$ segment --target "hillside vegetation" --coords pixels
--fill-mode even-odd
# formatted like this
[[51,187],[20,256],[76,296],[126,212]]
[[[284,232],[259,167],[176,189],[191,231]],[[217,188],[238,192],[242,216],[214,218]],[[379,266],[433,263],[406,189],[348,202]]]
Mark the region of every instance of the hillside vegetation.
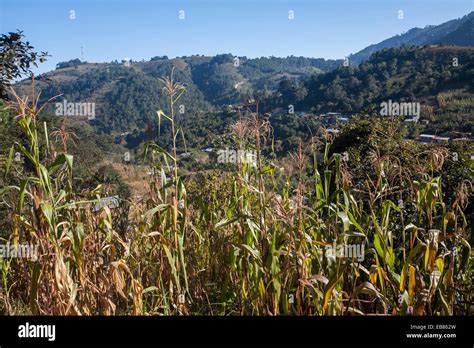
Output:
[[[40,109],[19,97],[9,105],[17,119],[24,145],[16,141],[11,152],[20,151],[23,164],[13,162],[12,155],[4,166],[2,196],[5,233],[1,237],[13,244],[29,243],[40,247],[37,259],[3,259],[0,264],[2,280],[0,307],[5,314],[105,315],[122,314],[193,314],[224,315],[235,314],[362,315],[366,314],[439,315],[468,314],[473,300],[471,233],[472,182],[467,179],[474,173],[468,151],[457,149],[458,157],[453,162],[452,149],[440,146],[429,147],[405,141],[400,135],[400,125],[394,119],[352,123],[334,143],[321,143],[315,138],[291,155],[292,161],[284,164],[262,154],[271,144],[271,123],[261,115],[250,111],[232,125],[235,147],[257,153],[255,165],[244,159],[233,170],[203,173],[188,179],[182,177],[174,140],[169,153],[152,140],[144,149],[144,159],[153,174],[148,178],[149,192],[123,203],[118,210],[103,206],[97,211],[91,209],[90,202],[96,202],[116,184],[109,175],[100,174],[101,184],[80,189],[76,182],[74,156],[68,153],[67,142],[50,138],[47,124],[40,123]],[[180,126],[174,116],[184,86],[171,79],[162,80],[169,100],[169,114],[159,113],[171,125],[171,135],[175,140]],[[350,253],[337,251],[355,247]],[[349,151],[348,158],[338,151]]]
[[[0,50],[9,78],[1,83],[0,118],[0,241],[11,246],[28,245],[37,249],[34,257],[0,257],[0,312],[7,315],[385,315],[472,315],[474,306],[473,206],[474,146],[469,140],[426,144],[414,140],[416,131],[430,129],[434,132],[472,131],[473,48],[448,46],[404,47],[381,50],[359,66],[344,66],[342,62],[292,57],[248,59],[227,55],[173,58],[154,56],[150,61],[94,64],[74,60],[60,63],[55,71],[11,85],[14,78],[30,71],[38,57],[31,48],[21,46],[21,33],[1,37],[25,49],[17,50],[6,47]],[[407,124],[402,117],[380,116],[380,102],[389,100],[421,103],[423,124]],[[56,115],[55,101],[96,102],[96,118]],[[351,113],[350,120],[328,124],[322,112]]]
[[[421,104],[421,117],[431,120],[435,126],[444,127],[449,123],[450,128],[468,132],[472,132],[474,103],[472,98],[474,91],[473,83],[474,77],[474,49],[467,47],[441,47],[385,49],[373,55],[368,61],[363,63],[358,67],[341,67],[323,75],[318,75],[310,79],[305,85],[308,95],[298,104],[303,108],[314,107],[317,112],[328,111],[336,111],[348,113],[358,113],[362,111],[379,113],[381,102],[391,100],[401,102],[417,102]],[[454,110],[439,102],[442,95],[455,92],[464,101]]]

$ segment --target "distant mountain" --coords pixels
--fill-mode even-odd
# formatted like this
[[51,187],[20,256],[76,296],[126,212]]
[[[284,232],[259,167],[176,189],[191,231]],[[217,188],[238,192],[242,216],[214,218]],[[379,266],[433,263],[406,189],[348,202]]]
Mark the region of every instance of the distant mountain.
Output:
[[[186,86],[187,91],[179,101],[180,114],[184,118],[219,111],[224,106],[245,103],[258,92],[260,100],[267,100],[262,106],[274,107],[294,104],[307,109],[357,112],[367,105],[390,97],[416,99],[420,96],[433,96],[441,92],[447,83],[458,84],[465,90],[466,83],[461,76],[472,76],[472,62],[472,49],[461,46],[474,46],[474,11],[460,19],[453,20],[440,25],[415,29],[370,46],[350,57],[353,62],[365,62],[354,70],[355,66],[344,67],[341,60],[330,60],[290,56],[285,58],[269,57],[256,58],[238,57],[228,54],[222,54],[211,57],[200,55],[186,56],[169,59],[165,56],[157,56],[148,61],[133,62],[87,63],[76,59],[58,64],[56,70],[40,75],[37,79],[43,101],[60,94],[59,102],[65,99],[69,102],[96,102],[95,118],[91,123],[100,132],[108,133],[141,131],[152,128],[156,118],[156,110],[166,109],[167,101],[163,93],[160,78],[169,75],[173,69],[175,79]],[[449,54],[459,54],[460,67],[456,69],[447,68],[453,58]],[[24,95],[29,93],[29,81],[24,81],[16,85]],[[48,110],[54,112],[54,104]],[[428,64],[420,65],[419,60]],[[374,59],[369,59],[375,52]],[[434,47],[418,47],[429,45]]]
[[455,30],[445,36],[441,42],[450,44],[466,46],[474,46],[474,16],[471,14],[470,18],[463,23]]
[[459,19],[452,20],[439,25],[433,25],[422,28],[414,28],[403,34],[394,36],[379,43],[371,45],[356,53],[350,56],[350,61],[358,65],[363,61],[367,60],[372,54],[385,48],[397,48],[403,46],[415,46],[437,44],[455,45],[464,46],[474,46],[474,11]]
[[[165,57],[154,57],[149,61],[134,62],[88,63],[76,59],[58,64],[57,69],[37,77],[37,86],[41,91],[42,100],[46,100],[56,95],[63,94],[60,98],[72,102],[95,102],[97,118],[93,123],[102,132],[119,131],[126,131],[146,128],[156,115],[156,110],[163,108],[167,105],[159,78],[169,75],[173,68],[175,80],[186,85],[187,91],[180,101],[185,114],[210,111],[221,106],[245,102],[253,96],[254,91],[265,91],[269,93],[276,91],[282,79],[296,79],[329,71],[342,64],[341,60],[331,60],[297,57],[278,58],[272,57],[249,59],[245,57],[236,57],[230,54],[223,54],[212,57],[196,55],[171,59]],[[27,95],[27,80],[17,86]]]

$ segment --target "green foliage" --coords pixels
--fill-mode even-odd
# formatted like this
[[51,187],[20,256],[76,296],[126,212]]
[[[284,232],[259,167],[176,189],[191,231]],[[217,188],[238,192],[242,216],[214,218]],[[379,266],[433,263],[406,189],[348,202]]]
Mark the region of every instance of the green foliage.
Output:
[[[472,187],[444,188],[444,149],[437,147],[420,150],[422,145],[402,141],[396,130],[401,125],[389,120],[361,120],[350,124],[333,143],[300,145],[289,166],[283,167],[271,156],[262,156],[266,152],[271,153],[271,121],[251,111],[232,124],[233,139],[238,149],[257,152],[255,166],[244,160],[228,172],[218,171],[202,173],[185,181],[178,167],[176,142],[182,127],[175,118],[175,108],[186,88],[170,79],[163,80],[169,101],[169,112],[157,111],[158,123],[171,123],[171,153],[151,141],[145,148],[145,158],[150,166],[149,191],[136,204],[117,213],[106,207],[97,212],[90,209],[102,192],[113,194],[120,192],[121,180],[116,171],[106,167],[99,168],[88,190],[76,191],[74,183],[74,157],[67,153],[55,153],[47,126],[38,124],[38,110],[18,98],[18,110],[24,110],[18,121],[27,143],[14,143],[30,167],[28,174],[18,170],[19,185],[10,185],[0,192],[8,210],[5,226],[12,226],[4,239],[14,243],[30,242],[41,246],[39,260],[7,259],[0,262],[2,281],[1,293],[3,311],[12,314],[29,306],[29,314],[221,314],[264,315],[293,314],[302,315],[391,314],[442,315],[467,314],[472,296],[470,216],[466,195],[472,194]],[[328,247],[360,245],[359,254],[339,256]],[[472,173],[467,169],[453,173],[459,178]],[[406,158],[408,162],[396,161],[394,156]],[[394,203],[400,194],[403,204]],[[349,152],[348,159],[337,151]],[[12,306],[13,300],[23,305]]]
[[[363,110],[377,114],[380,110],[379,106],[380,102],[391,100],[401,102],[420,102],[422,109],[422,118],[427,114],[425,107],[430,106],[439,106],[431,98],[437,94],[455,88],[472,96],[472,82],[474,69],[473,64],[474,50],[470,48],[442,47],[428,48],[405,47],[397,49],[386,49],[374,54],[369,61],[363,63],[358,67],[342,67],[323,75],[316,75],[305,84],[309,95],[299,104],[304,108],[308,109],[313,107],[318,111],[333,111],[358,113]],[[472,105],[472,100],[466,100],[464,108],[457,107],[456,111],[441,109],[439,117],[451,123],[451,128],[472,129],[472,120],[469,116]],[[453,57],[458,57],[459,66],[453,66]]]
[[0,36],[0,98],[4,99],[7,95],[7,88],[13,80],[20,78],[27,74],[31,74],[31,66],[37,66],[37,61],[41,62],[45,61],[48,55],[47,52],[43,52],[39,53],[35,52],[29,42],[23,42],[24,35],[21,31],[7,33]]
[[60,62],[57,64],[56,65],[56,69],[60,69],[72,67],[76,67],[82,64],[86,64],[88,62],[83,62],[79,59],[75,58],[77,59],[73,59],[66,62]]

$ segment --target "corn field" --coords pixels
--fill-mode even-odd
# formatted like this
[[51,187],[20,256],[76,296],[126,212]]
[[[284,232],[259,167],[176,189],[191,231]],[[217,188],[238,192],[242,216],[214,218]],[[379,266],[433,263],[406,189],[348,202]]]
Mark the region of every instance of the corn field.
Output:
[[[172,147],[169,151],[153,140],[146,144],[142,158],[152,171],[148,193],[131,201],[125,231],[116,228],[118,216],[106,205],[96,212],[90,206],[104,195],[101,185],[86,192],[75,190],[74,157],[68,153],[66,144],[62,150],[52,150],[53,136],[60,136],[67,143],[68,133],[51,132],[39,116],[43,110],[34,94],[29,98],[16,96],[9,106],[27,143],[13,143],[3,170],[4,178],[16,178],[0,190],[2,207],[5,211],[3,243],[36,245],[39,251],[37,259],[1,258],[0,310],[7,315],[29,314],[40,315],[387,315],[449,315],[470,314],[474,300],[471,228],[467,208],[473,182],[459,182],[455,200],[447,204],[442,187],[444,177],[435,175],[444,153],[428,152],[417,177],[406,174],[393,157],[370,153],[372,167],[364,169],[373,175],[357,185],[352,181],[353,167],[343,154],[331,152],[331,141],[301,144],[291,156],[291,166],[283,166],[266,155],[272,148],[272,121],[257,110],[245,112],[232,126],[232,137],[237,149],[257,153],[254,163],[243,159],[233,170],[202,173],[191,179],[181,176],[177,154],[177,142],[181,142],[182,131],[175,117],[176,104],[186,89],[170,77],[162,81],[169,100],[168,112],[157,111],[158,122],[171,125]],[[14,162],[15,152],[20,152],[25,161],[23,168]]]

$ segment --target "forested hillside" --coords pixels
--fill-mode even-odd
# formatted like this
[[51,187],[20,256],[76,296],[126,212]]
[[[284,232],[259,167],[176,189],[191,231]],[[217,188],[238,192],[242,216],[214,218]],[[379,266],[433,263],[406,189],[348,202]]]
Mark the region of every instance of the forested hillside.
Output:
[[[159,79],[174,70],[175,78],[183,82],[187,91],[180,102],[180,113],[191,126],[196,113],[211,113],[229,105],[243,103],[258,96],[266,108],[295,106],[300,110],[323,112],[361,113],[377,109],[380,103],[389,99],[401,101],[415,101],[421,103],[426,117],[441,129],[454,128],[465,131],[472,131],[472,90],[474,48],[451,46],[426,46],[421,48],[405,47],[394,49],[384,49],[359,66],[345,66],[341,63],[293,57],[285,58],[237,59],[230,54],[217,56],[212,58],[199,56],[171,59],[160,57],[147,62],[133,62],[128,66],[119,63],[103,64],[77,63],[73,67],[66,64],[54,71],[40,76],[38,85],[43,100],[61,94],[61,98],[72,101],[91,101],[97,104],[97,118],[90,123],[101,133],[143,131],[152,124],[156,128],[156,110],[166,105]],[[463,107],[452,111],[440,104],[455,91]],[[320,68],[331,69],[324,74]]]
[[[107,132],[116,131],[121,132],[144,128],[153,119],[156,110],[165,106],[165,102],[158,79],[168,74],[174,68],[175,78],[185,84],[187,92],[182,98],[183,112],[188,115],[198,111],[209,111],[216,107],[245,102],[258,90],[274,92],[283,78],[300,78],[305,75],[328,71],[342,62],[298,57],[248,59],[244,57],[235,57],[230,54],[224,54],[213,57],[195,56],[170,59],[166,57],[155,57],[148,61],[127,64],[115,62],[98,64],[82,62],[76,59],[69,62],[59,63],[56,70],[38,77],[38,87],[42,92],[42,100],[46,100],[56,95],[62,94],[61,98],[72,101],[88,101],[97,103],[97,117],[93,124],[100,131]],[[27,92],[29,88],[20,88],[23,92]]]
[[371,45],[356,53],[350,56],[350,60],[355,64],[358,64],[365,60],[369,59],[372,54],[386,48],[397,48],[403,46],[414,46],[434,44],[469,46],[474,46],[474,11],[461,18],[456,19],[437,25],[430,25],[423,28],[413,28],[405,33],[389,38],[379,43]]
[[[314,76],[304,84],[309,94],[299,105],[303,108],[314,108],[317,112],[336,111],[347,113],[358,113],[362,111],[379,111],[381,102],[390,100],[412,102],[420,102],[422,109],[422,116],[437,124],[441,127],[446,127],[448,122],[451,128],[457,128],[467,131],[472,132],[474,103],[473,99],[474,87],[472,83],[474,79],[474,49],[466,47],[442,46],[435,47],[386,49],[376,53],[367,61],[363,63],[358,67],[341,67],[327,74]],[[457,97],[458,105],[454,110],[446,107],[443,102],[445,95],[455,93]]]

